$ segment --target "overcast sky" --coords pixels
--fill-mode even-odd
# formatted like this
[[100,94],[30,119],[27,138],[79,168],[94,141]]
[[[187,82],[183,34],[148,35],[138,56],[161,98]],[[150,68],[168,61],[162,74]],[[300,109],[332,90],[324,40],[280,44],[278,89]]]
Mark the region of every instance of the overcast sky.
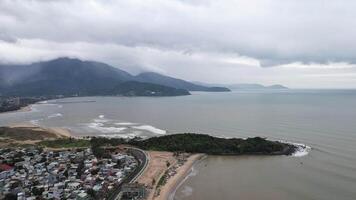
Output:
[[280,84],[296,88],[356,88],[356,1],[348,0],[329,1],[324,0],[176,0],[0,0],[0,63],[26,63],[66,56],[101,61],[135,74],[144,71],[154,71],[189,80],[217,83],[247,83]]

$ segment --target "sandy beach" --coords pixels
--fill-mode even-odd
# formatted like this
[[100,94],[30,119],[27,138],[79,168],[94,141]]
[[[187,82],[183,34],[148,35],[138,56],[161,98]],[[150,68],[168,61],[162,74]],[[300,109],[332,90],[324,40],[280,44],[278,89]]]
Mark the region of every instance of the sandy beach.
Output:
[[21,109],[11,111],[1,112],[0,114],[14,113],[19,112],[28,112],[32,111],[32,105],[34,104],[31,104],[26,106],[19,108]]
[[173,192],[174,192],[179,185],[189,173],[195,162],[201,159],[204,155],[205,154],[194,154],[190,156],[185,163],[176,170],[176,174],[168,179],[166,183],[161,189],[160,193],[156,198],[155,196],[154,200],[168,200]]
[[13,128],[26,128],[34,130],[42,131],[46,131],[50,133],[54,134],[58,137],[60,138],[73,137],[73,136],[69,130],[64,128],[54,127],[46,128],[48,127],[42,127],[35,125],[31,123],[27,123],[26,122],[22,123],[18,123],[9,125],[8,127]]
[[[167,200],[171,194],[185,177],[188,175],[190,170],[196,161],[202,158],[205,154],[194,154],[190,155],[184,163],[179,162],[178,158],[171,152],[149,151],[150,160],[148,165],[144,173],[138,180],[138,182],[145,185],[148,190],[148,197],[145,199],[152,200]],[[174,172],[174,175],[170,176],[163,185],[159,186],[159,180],[169,171]],[[169,163],[169,165],[166,164]]]
[[142,176],[138,179],[138,182],[145,185],[148,190],[148,195],[147,199],[149,200],[153,200],[154,199],[155,189],[159,180],[168,168],[167,166],[167,162],[168,162],[172,165],[176,165],[177,161],[174,157],[172,152],[153,151],[149,151],[147,152],[149,155],[150,159],[147,167],[145,171]]

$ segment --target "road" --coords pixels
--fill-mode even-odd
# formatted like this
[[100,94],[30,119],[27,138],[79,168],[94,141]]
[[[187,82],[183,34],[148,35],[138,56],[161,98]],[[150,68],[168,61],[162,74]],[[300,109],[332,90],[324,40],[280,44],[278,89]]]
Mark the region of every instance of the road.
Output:
[[147,166],[149,161],[149,157],[147,153],[144,151],[140,149],[132,147],[127,147],[129,153],[133,155],[138,161],[139,162],[137,167],[123,182],[119,184],[115,190],[109,195],[108,200],[119,200],[119,194],[123,185],[129,183],[133,183],[138,180],[138,179],[142,174],[145,170]]

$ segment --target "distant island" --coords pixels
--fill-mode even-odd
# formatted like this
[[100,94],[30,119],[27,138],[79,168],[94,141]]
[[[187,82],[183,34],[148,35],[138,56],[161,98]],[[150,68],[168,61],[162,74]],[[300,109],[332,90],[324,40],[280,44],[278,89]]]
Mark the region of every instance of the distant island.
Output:
[[282,85],[278,84],[267,86],[266,86],[259,84],[232,84],[227,86],[228,87],[234,90],[242,89],[243,90],[249,90],[247,89],[254,90],[276,90],[287,89],[289,88]]
[[216,86],[230,88],[228,89],[235,90],[283,90],[290,89],[287,87],[279,84],[269,85],[266,86],[261,84],[255,83],[246,83],[228,84],[211,84],[199,82],[194,82],[197,84],[203,85],[205,86],[212,87]]

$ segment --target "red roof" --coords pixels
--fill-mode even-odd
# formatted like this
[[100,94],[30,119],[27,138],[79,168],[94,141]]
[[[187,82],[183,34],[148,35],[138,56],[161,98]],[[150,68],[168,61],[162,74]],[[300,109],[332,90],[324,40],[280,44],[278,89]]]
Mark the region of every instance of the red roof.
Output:
[[12,170],[13,167],[9,165],[5,164],[0,164],[0,171],[7,171]]

